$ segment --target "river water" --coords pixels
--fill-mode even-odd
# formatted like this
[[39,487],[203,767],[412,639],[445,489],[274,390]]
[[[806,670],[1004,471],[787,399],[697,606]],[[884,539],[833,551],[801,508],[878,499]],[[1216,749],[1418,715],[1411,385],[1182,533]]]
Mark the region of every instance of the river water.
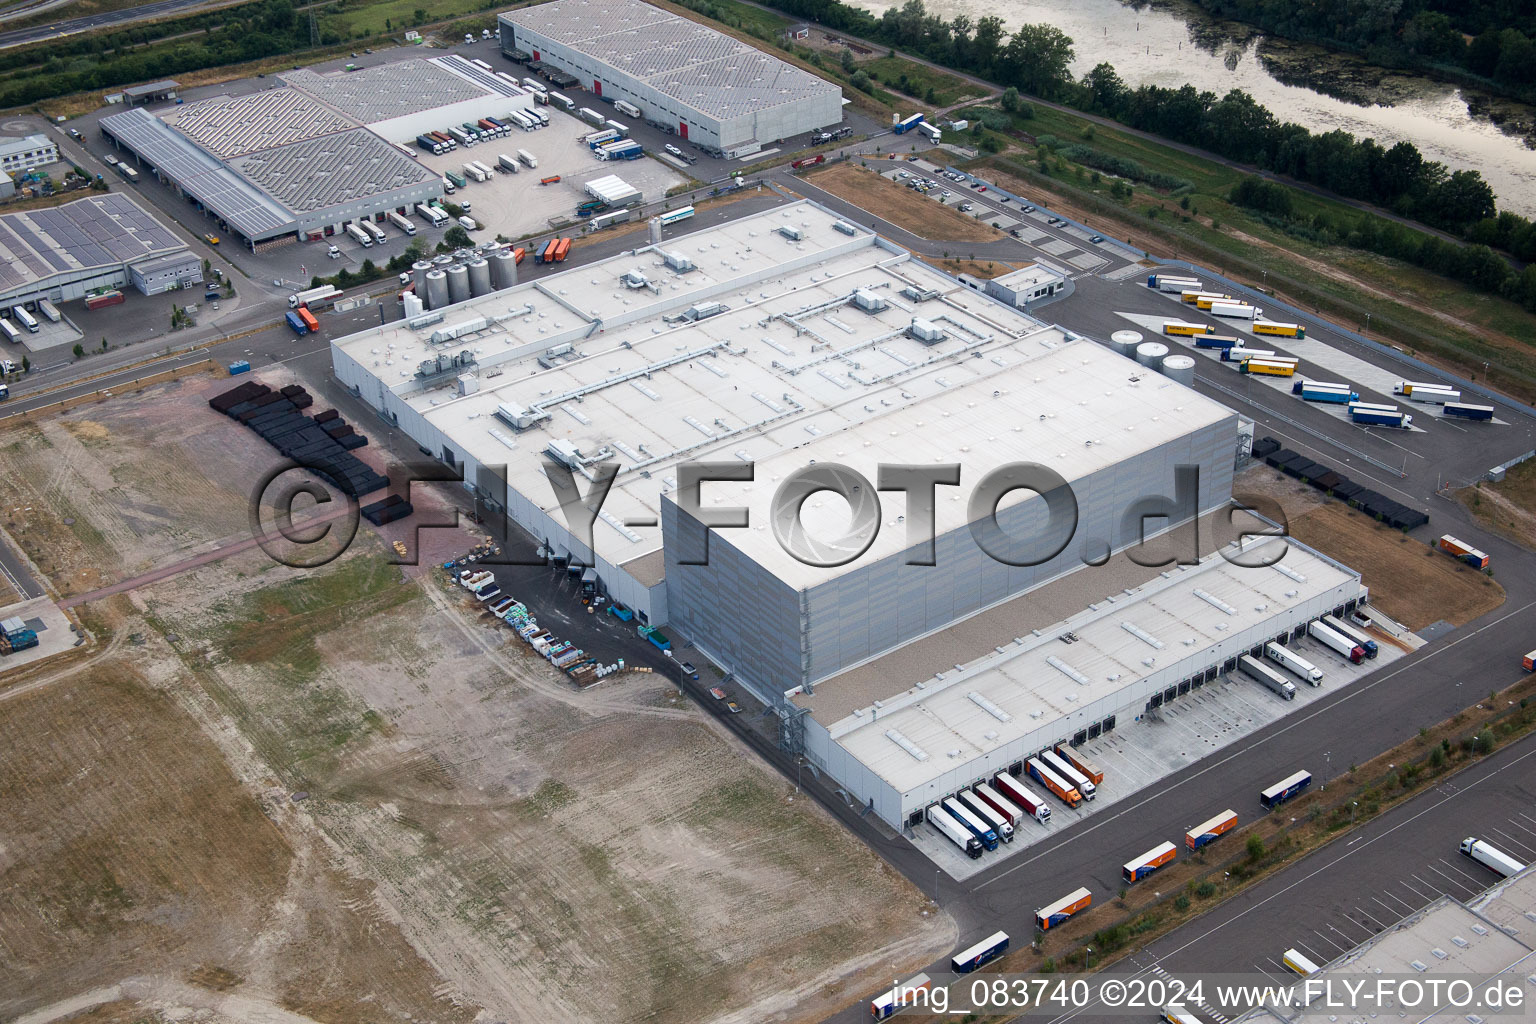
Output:
[[[948,19],[964,12],[974,21],[991,13],[1002,17],[1009,29],[1028,23],[1052,24],[1074,39],[1074,73],[1080,76],[1099,62],[1108,61],[1131,87],[1147,84],[1175,87],[1188,83],[1220,95],[1235,87],[1247,92],[1282,120],[1294,121],[1317,133],[1340,129],[1361,137],[1374,137],[1385,147],[1404,140],[1414,143],[1427,159],[1443,162],[1450,170],[1477,169],[1496,191],[1500,208],[1536,217],[1536,155],[1518,135],[1506,135],[1491,121],[1471,116],[1458,88],[1422,78],[1394,75],[1379,83],[1393,99],[1393,105],[1360,106],[1301,86],[1283,84],[1268,71],[1257,55],[1268,44],[1255,32],[1236,41],[1195,11],[1189,24],[1178,12],[1162,9],[1135,10],[1115,0],[925,0],[928,11]],[[1320,51],[1302,48],[1296,63],[1363,64],[1322,58]],[[853,0],[878,15],[901,0]],[[1277,43],[1276,52],[1297,54],[1293,47]]]

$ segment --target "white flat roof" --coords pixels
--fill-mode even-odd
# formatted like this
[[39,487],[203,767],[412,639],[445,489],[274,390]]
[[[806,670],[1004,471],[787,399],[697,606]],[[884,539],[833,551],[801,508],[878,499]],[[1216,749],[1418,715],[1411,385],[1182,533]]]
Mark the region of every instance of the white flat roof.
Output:
[[[544,449],[556,440],[619,463],[622,470],[603,508],[615,519],[660,518],[662,493],[676,488],[675,465],[683,459],[756,461],[756,484],[706,485],[705,503],[752,506],[753,528],[720,533],[796,587],[810,586],[846,571],[806,566],[784,554],[765,525],[774,481],[813,458],[847,462],[873,480],[880,460],[965,462],[963,484],[1001,463],[1039,459],[1072,480],[1232,415],[1227,409],[1088,340],[1068,342],[1062,332],[971,290],[862,230],[851,237],[832,228],[836,215],[804,201],[666,241],[661,249],[693,259],[697,269],[679,274],[649,247],[447,308],[441,321],[415,329],[400,321],[334,342],[481,465],[506,466],[509,485],[548,512],[558,507],[544,472]],[[609,525],[597,525],[598,554],[622,565],[661,547],[661,528]],[[480,392],[458,397],[451,373],[424,390],[416,375],[421,362],[466,351],[479,365]],[[838,532],[839,498],[806,506],[804,520],[813,531]],[[540,408],[545,419],[521,433],[495,415],[501,404]],[[891,528],[853,568],[903,545],[903,530]],[[931,321],[946,334],[929,345],[906,333],[914,316]],[[447,343],[431,343],[432,332],[472,320],[481,327]],[[727,311],[692,323],[675,319],[692,307],[718,301]],[[941,503],[941,530],[964,523],[964,501]],[[871,312],[848,300],[860,290],[886,306]],[[637,273],[647,284],[628,288],[622,280]],[[783,236],[781,226],[801,233],[799,241]]]
[[[891,671],[879,710],[870,704],[827,724],[831,738],[898,792],[909,792],[967,762],[1039,730],[1097,700],[1112,696],[1168,665],[1197,657],[1206,649],[1356,577],[1314,553],[1291,543],[1280,567],[1237,567],[1218,554],[1205,556],[1200,565],[1169,569],[1139,587],[1102,599],[1073,617],[995,648],[980,647],[977,657],[926,679]],[[1097,569],[1086,567],[1014,601],[1035,601],[1052,588],[1092,585]],[[794,702],[815,709],[824,694],[836,703],[840,675],[816,683],[816,696],[798,695]],[[1287,542],[1277,539],[1251,542],[1245,552],[1256,562],[1271,545]],[[923,761],[888,737],[894,729],[928,755]],[[906,645],[910,651],[929,643],[948,643],[942,632]],[[1006,722],[971,695],[975,694],[1008,717]],[[1060,639],[1068,631],[1078,638],[1068,645]]]

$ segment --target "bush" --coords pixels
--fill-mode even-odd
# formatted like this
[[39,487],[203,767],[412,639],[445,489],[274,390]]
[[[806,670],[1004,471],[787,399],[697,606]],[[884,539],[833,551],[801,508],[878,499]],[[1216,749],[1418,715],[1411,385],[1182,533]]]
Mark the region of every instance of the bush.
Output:
[[1216,893],[1216,885],[1208,879],[1200,883],[1195,889],[1196,895],[1201,898],[1209,898]]
[[1188,896],[1182,893],[1175,898],[1174,903],[1175,908],[1181,912],[1189,909],[1190,905],[1190,900]]
[[1245,848],[1249,859],[1253,861],[1257,861],[1263,858],[1267,851],[1266,845],[1262,837],[1256,834],[1252,834],[1247,839]]

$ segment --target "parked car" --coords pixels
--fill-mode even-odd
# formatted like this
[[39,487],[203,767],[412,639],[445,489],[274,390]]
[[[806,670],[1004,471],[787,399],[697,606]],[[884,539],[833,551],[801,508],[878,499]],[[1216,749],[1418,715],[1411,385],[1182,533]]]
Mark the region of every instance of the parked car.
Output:
[[1104,241],[1104,236],[1096,234],[1090,238],[1090,243],[1100,243]]
[[683,152],[677,147],[671,144],[666,144],[664,147],[667,153],[680,158],[684,156]]
[[1037,208],[1033,205],[1027,205],[1022,206],[1021,210],[1026,213],[1030,213],[1035,212]]
[[1051,225],[1059,225],[1063,223],[1062,218],[1053,216],[1048,219],[1048,223]]
[[219,237],[210,233],[205,233],[202,237],[205,242],[210,245],[215,246],[219,245],[220,241]]
[[71,128],[67,129],[67,134],[72,138],[78,140],[82,139],[82,135],[78,130]]

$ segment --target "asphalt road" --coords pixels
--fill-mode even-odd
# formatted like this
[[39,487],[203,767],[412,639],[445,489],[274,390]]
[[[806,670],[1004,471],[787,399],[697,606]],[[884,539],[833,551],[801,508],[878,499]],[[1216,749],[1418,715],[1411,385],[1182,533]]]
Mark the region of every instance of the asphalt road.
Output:
[[114,25],[160,17],[187,9],[203,6],[208,0],[158,0],[156,2],[64,20],[56,23],[0,33],[0,49],[81,33]]

